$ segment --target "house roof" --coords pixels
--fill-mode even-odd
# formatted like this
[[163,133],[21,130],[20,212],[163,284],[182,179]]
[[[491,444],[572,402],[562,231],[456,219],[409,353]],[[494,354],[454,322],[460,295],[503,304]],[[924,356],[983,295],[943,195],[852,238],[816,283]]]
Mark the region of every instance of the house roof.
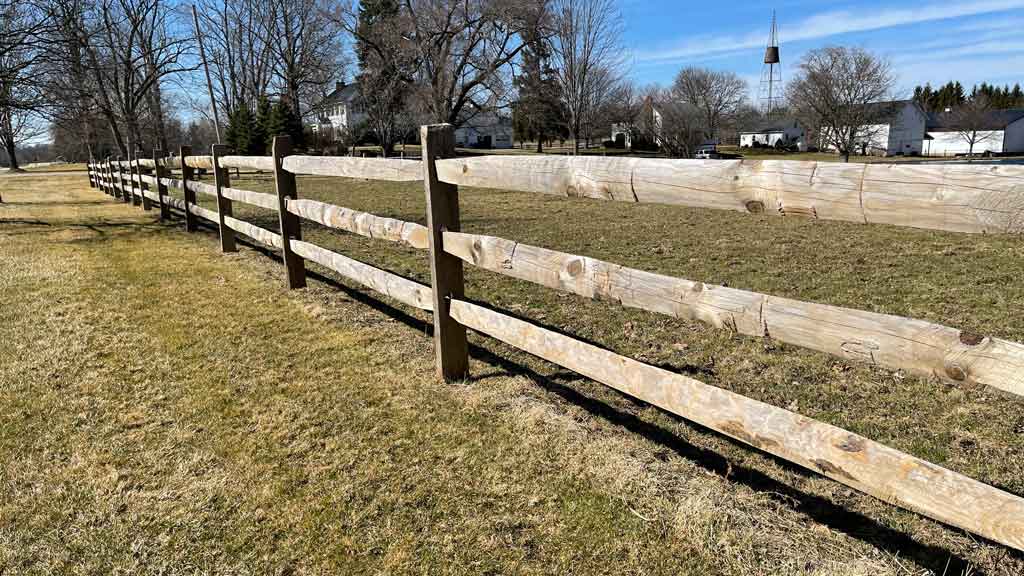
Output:
[[357,97],[358,93],[358,86],[355,84],[345,84],[341,82],[336,82],[335,89],[324,97],[322,104],[328,105],[338,103],[349,103]]
[[865,108],[868,117],[880,119],[890,119],[895,116],[908,105],[916,105],[914,100],[895,100],[870,103]]
[[[985,122],[975,128],[979,130],[1003,130],[1009,125],[1024,117],[1024,109],[1006,109],[1004,110],[995,110],[991,111],[986,115]],[[946,116],[946,112],[934,112],[928,114],[926,125],[926,130],[935,132],[954,131],[958,129],[954,122]]]
[[741,130],[740,134],[763,134],[780,133],[789,128],[799,128],[798,121],[794,118],[779,118],[765,121],[764,121],[748,129]]

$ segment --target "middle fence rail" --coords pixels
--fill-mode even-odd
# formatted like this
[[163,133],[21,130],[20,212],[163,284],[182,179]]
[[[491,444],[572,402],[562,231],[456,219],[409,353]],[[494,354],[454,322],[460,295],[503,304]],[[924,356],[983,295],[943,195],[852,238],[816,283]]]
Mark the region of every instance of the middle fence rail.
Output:
[[[196,156],[185,146],[173,160],[156,150],[151,157],[89,163],[89,185],[148,210],[157,205],[161,219],[184,216],[187,231],[196,231],[197,217],[219,229],[222,251],[234,251],[236,232],[281,252],[289,288],[305,287],[305,261],[311,261],[409,306],[433,313],[437,372],[448,381],[468,376],[467,329],[489,336],[713,430],[883,500],[1019,550],[1024,550],[1024,499],[848,431],[609,351],[464,299],[463,263],[569,293],[708,324],[746,336],[769,338],[849,359],[936,377],[954,383],[977,383],[1024,397],[1024,344],[919,320],[784,298],[663,275],[501,238],[460,231],[458,186],[466,185],[638,202],[651,202],[911,226],[965,232],[1024,233],[1024,167],[851,165],[803,162],[694,161],[546,156],[456,158],[451,125],[434,125],[421,129],[422,161],[293,155],[288,137],[275,137],[272,157],[231,156],[217,144],[209,156]],[[296,175],[318,175],[424,183],[427,226],[299,197]],[[428,252],[431,265],[430,287],[301,239],[301,220],[359,235],[399,243]],[[273,172],[276,195],[230,187],[229,167]],[[275,232],[232,216],[232,201],[278,212],[279,229]],[[197,205],[196,193],[217,198],[217,211]],[[194,180],[196,170],[212,170],[214,185]],[[167,194],[168,187],[183,191],[184,201]],[[181,179],[169,177],[172,169],[180,170]]]

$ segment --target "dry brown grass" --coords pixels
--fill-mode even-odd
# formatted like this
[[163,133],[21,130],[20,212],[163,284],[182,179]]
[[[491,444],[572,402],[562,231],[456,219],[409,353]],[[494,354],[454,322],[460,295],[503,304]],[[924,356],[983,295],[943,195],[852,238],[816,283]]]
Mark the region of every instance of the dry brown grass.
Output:
[[[1023,572],[1022,557],[792,467],[487,339],[473,338],[473,380],[448,386],[433,380],[426,316],[327,280],[302,291],[285,291],[281,264],[253,250],[222,256],[211,233],[191,234],[85,188],[84,176],[0,181],[6,205],[0,206],[0,340],[0,573],[329,573],[942,574]],[[800,298],[918,316],[1023,341],[1020,239],[928,232],[465,190],[465,228],[682,276]],[[1017,493],[1024,493],[1024,403],[981,389],[956,388],[720,332],[714,329],[589,301],[473,270],[466,274],[470,295],[631,355],[851,429]],[[422,199],[415,187],[311,178],[299,182],[302,194],[422,222]],[[414,277],[426,277],[423,253],[305,226],[312,240]],[[236,212],[273,228],[269,215],[239,207]],[[267,190],[267,181],[251,179],[236,186]]]

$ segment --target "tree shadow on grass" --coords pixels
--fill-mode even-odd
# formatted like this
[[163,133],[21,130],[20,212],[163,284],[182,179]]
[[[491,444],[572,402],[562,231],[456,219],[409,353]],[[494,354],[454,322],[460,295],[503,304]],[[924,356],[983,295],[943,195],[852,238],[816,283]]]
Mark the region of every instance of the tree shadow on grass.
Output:
[[[737,464],[718,452],[689,443],[670,430],[591,397],[568,384],[586,379],[571,371],[560,371],[548,376],[480,345],[470,344],[470,356],[502,370],[469,380],[480,381],[500,376],[519,375],[529,378],[547,392],[631,433],[637,434],[710,472],[766,495],[795,511],[804,514],[815,521],[901,558],[908,559],[937,574],[984,574],[966,559],[947,548],[921,542],[910,535],[887,526],[861,513],[847,509],[821,496],[804,492],[752,467]],[[332,277],[308,270],[307,277],[337,289],[355,301],[364,304],[418,332],[433,335],[433,325],[361,290],[352,288]],[[662,413],[698,432],[716,436],[746,450],[758,450],[745,444],[658,408]],[[809,479],[813,474],[789,461],[758,451],[786,469]],[[276,252],[261,245],[239,238],[238,242],[280,262],[281,258]],[[1007,557],[1024,560],[1024,554],[1007,548]],[[624,396],[637,406],[648,406],[645,402]],[[674,371],[680,371],[679,366],[662,367]]]

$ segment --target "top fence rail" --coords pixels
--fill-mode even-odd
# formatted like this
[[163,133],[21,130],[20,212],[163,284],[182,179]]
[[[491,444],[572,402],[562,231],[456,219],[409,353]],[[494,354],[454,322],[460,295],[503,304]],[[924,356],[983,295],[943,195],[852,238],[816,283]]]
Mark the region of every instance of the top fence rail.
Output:
[[437,160],[438,179],[450,184],[642,203],[657,203],[780,215],[801,215],[821,219],[902,226],[968,233],[1024,233],[1024,166],[907,164],[874,164],[772,160],[681,160],[584,156],[488,156]]

